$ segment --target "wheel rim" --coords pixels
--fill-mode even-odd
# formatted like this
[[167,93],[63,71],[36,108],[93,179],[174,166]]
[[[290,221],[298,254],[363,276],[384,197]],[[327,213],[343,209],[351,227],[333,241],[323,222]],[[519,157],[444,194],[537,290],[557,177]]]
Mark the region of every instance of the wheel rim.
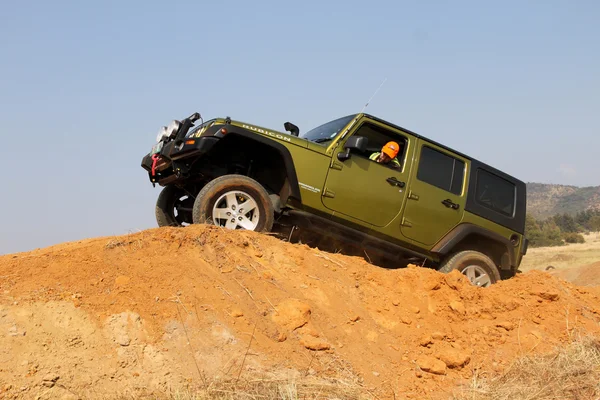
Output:
[[477,265],[469,265],[461,271],[470,281],[473,285],[481,287],[487,287],[492,284],[491,279],[488,273],[481,267]]
[[192,214],[194,201],[195,199],[193,197],[186,194],[182,194],[178,196],[177,195],[173,207],[173,216],[179,225],[184,226],[192,224]]
[[251,196],[244,192],[240,191],[229,191],[219,197],[213,206],[212,217],[214,224],[229,229],[238,229],[255,230],[259,222],[260,214],[257,202]]

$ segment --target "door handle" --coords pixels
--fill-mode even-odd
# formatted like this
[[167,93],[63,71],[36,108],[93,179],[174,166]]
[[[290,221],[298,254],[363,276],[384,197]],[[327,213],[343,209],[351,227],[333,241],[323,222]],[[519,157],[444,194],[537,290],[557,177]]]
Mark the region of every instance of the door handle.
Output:
[[392,185],[402,188],[405,186],[405,182],[400,181],[398,180],[394,177],[391,177],[386,179],[386,181]]
[[454,209],[458,209],[460,205],[453,202],[449,199],[446,199],[442,201],[442,205],[443,203],[446,207]]

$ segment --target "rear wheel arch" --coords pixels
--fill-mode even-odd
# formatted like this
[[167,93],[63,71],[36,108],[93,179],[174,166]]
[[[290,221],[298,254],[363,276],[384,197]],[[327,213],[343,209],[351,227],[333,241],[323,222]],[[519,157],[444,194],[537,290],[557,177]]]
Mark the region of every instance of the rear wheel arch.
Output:
[[509,270],[516,264],[514,257],[514,247],[510,241],[494,232],[488,230],[473,224],[469,224],[465,223],[458,226],[451,231],[432,248],[431,252],[439,255],[441,259],[446,260],[459,252],[470,250],[482,253],[489,257],[496,265],[499,269],[504,271]]

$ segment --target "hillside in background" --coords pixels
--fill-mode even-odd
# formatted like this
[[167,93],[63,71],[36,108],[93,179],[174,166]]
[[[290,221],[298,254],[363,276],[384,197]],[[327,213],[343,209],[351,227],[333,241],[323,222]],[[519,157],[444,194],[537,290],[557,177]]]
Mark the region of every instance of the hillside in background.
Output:
[[538,219],[542,219],[550,217],[557,214],[562,214],[566,213],[572,215],[585,210],[600,210],[600,186],[588,187],[581,187],[551,184],[531,183],[527,183],[527,210],[530,215]]

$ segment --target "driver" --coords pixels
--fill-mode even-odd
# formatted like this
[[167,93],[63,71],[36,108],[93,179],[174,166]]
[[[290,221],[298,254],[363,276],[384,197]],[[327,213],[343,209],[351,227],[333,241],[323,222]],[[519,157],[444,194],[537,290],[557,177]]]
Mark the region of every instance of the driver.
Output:
[[394,169],[398,169],[401,167],[400,163],[396,157],[400,149],[399,144],[393,141],[390,141],[383,146],[380,152],[376,152],[371,155],[368,159],[375,161],[380,164],[382,164]]

